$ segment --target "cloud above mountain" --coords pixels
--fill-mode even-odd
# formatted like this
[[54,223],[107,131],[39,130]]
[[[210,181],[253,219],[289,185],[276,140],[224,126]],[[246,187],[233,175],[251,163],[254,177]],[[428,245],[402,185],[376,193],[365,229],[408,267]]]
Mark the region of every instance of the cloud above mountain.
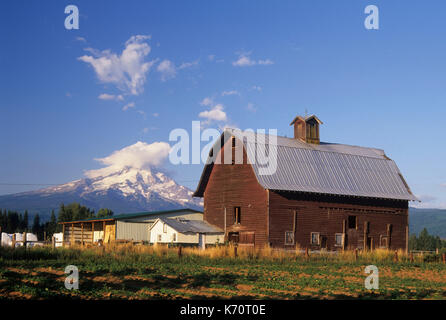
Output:
[[206,110],[199,113],[199,117],[207,119],[207,121],[226,121],[227,119],[227,115],[225,111],[223,111],[224,107],[220,104],[218,104],[209,110]]
[[125,47],[121,54],[114,53],[110,50],[105,50],[101,51],[90,48],[84,49],[92,55],[85,55],[78,58],[78,60],[82,61],[92,66],[99,80],[103,83],[109,83],[113,84],[120,90],[129,94],[137,95],[143,92],[145,82],[147,73],[157,60],[148,61],[144,61],[151,51],[151,47],[145,42],[151,37],[144,35],[135,35],[125,42]]
[[106,166],[104,168],[85,171],[85,175],[90,178],[109,175],[122,169],[128,167],[139,169],[144,169],[150,167],[157,167],[161,166],[168,156],[171,149],[170,145],[165,142],[155,142],[151,144],[139,141],[134,144],[113,152],[110,155],[103,158],[96,158],[95,160]]
[[271,65],[275,63],[273,61],[269,59],[265,59],[255,60],[250,57],[251,53],[249,51],[248,53],[244,52],[240,53],[238,59],[232,63],[234,65],[232,66],[241,67],[247,67],[257,65]]

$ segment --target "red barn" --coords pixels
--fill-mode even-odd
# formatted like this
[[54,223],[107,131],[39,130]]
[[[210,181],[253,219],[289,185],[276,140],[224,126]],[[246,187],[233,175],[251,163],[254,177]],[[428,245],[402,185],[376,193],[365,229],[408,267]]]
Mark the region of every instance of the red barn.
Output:
[[252,246],[293,247],[298,246],[315,250],[362,249],[373,248],[408,249],[408,202],[416,200],[394,161],[387,157],[383,150],[362,147],[320,142],[319,131],[320,120],[315,115],[307,117],[296,117],[291,124],[294,128],[294,138],[289,138],[227,128],[210,152],[194,196],[204,198],[204,220],[224,230],[226,240],[236,242],[240,245]]

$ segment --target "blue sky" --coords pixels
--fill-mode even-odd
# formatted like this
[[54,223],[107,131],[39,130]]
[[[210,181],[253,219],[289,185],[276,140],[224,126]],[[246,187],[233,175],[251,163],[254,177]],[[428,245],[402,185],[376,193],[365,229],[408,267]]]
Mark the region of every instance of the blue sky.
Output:
[[[381,148],[396,162],[415,194],[421,198],[425,207],[446,207],[446,172],[444,168],[446,130],[442,122],[446,116],[446,40],[445,2],[441,1],[359,1],[135,1],[7,1],[0,3],[0,151],[0,195],[41,188],[46,184],[58,184],[85,177],[85,171],[104,167],[98,160],[139,141],[147,143],[167,142],[171,129],[182,128],[190,131],[192,120],[208,121],[209,126],[218,128],[228,125],[244,128],[277,128],[280,135],[293,135],[289,123],[297,114],[314,113],[322,120],[321,139],[325,141]],[[179,182],[195,190],[203,165],[174,166],[166,162],[165,167]],[[380,30],[366,30],[364,8],[371,4],[379,6]],[[64,7],[74,3],[80,11],[79,30],[66,30]],[[102,74],[103,66],[94,66],[91,61],[98,63],[104,59],[133,58],[130,68],[122,64]]]

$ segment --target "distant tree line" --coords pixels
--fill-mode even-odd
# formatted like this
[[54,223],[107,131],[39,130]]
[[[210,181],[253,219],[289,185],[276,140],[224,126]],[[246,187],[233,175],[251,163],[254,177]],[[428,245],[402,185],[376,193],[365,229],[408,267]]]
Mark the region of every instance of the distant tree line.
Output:
[[434,236],[429,234],[426,228],[424,228],[419,235],[413,234],[409,237],[409,249],[412,250],[430,251],[434,251],[438,248],[439,249],[446,248],[446,240],[442,240],[439,236]]
[[75,202],[74,202],[67,205],[61,204],[57,215],[57,218],[53,209],[51,212],[50,220],[42,223],[39,214],[34,215],[32,226],[29,225],[29,214],[27,210],[22,214],[16,211],[6,210],[0,210],[0,222],[1,232],[12,233],[16,233],[31,232],[37,235],[39,240],[43,240],[45,234],[49,238],[51,238],[53,234],[62,231],[62,226],[57,223],[61,222],[87,219],[92,218],[101,218],[108,217],[113,215],[113,211],[109,209],[105,208],[100,209],[97,213],[93,210]]

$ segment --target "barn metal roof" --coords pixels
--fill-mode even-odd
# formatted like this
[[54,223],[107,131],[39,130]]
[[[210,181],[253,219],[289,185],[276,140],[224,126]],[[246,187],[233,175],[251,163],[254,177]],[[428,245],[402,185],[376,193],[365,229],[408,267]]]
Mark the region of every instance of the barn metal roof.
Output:
[[[242,141],[258,181],[265,189],[339,195],[402,200],[418,200],[411,192],[401,173],[393,160],[389,159],[381,149],[369,148],[331,143],[311,144],[303,142],[297,139],[262,134],[232,129],[224,129],[231,135]],[[207,162],[194,196],[202,196],[214,164]],[[277,159],[277,168],[268,169],[265,164],[269,159]],[[258,144],[262,144],[269,153],[268,157],[262,152],[256,152]]]
[[222,230],[204,221],[198,220],[189,220],[178,218],[160,218],[152,225],[151,230],[158,221],[165,223],[171,227],[175,230],[181,233],[205,233],[209,234],[216,233],[222,233]]
[[135,218],[140,217],[151,216],[165,214],[182,212],[184,211],[196,213],[203,213],[202,211],[186,208],[181,208],[179,209],[168,210],[158,211],[145,212],[133,213],[124,213],[117,215],[110,216],[101,218],[91,218],[79,220],[68,221],[64,222],[60,222],[60,224],[63,224],[79,222],[105,221],[120,220]]

